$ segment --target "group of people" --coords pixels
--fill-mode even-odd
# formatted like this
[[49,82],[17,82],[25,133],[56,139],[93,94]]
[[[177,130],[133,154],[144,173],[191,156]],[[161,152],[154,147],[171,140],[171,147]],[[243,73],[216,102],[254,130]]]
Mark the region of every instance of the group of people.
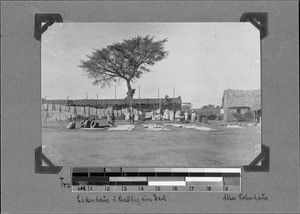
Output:
[[115,126],[113,127],[117,126],[115,124],[115,117],[113,112],[110,118],[109,116],[108,124],[110,125],[108,125],[100,125],[100,123],[96,122],[96,119],[94,118],[91,120],[87,118],[86,118],[82,121],[80,123],[80,127],[83,128],[103,128],[111,126]]
[[[115,126],[115,121],[114,117],[110,117],[112,118],[108,121],[108,125],[101,125],[101,124],[97,122],[95,118],[91,119],[91,120],[88,118],[83,119],[80,123],[80,128],[103,128],[113,126],[115,127],[116,125]],[[75,129],[76,123],[71,121],[66,127],[68,129]]]
[[109,127],[111,125],[115,127],[115,126],[114,122],[116,121],[112,120],[108,121],[109,125],[100,125],[100,123],[96,122],[96,119],[94,118],[91,120],[90,120],[87,118],[84,119],[84,120],[80,122],[80,128],[102,128]]
[[[192,111],[191,116],[191,123],[195,123],[197,115],[194,111]],[[188,111],[185,111],[184,116],[185,121],[188,121],[189,117]]]

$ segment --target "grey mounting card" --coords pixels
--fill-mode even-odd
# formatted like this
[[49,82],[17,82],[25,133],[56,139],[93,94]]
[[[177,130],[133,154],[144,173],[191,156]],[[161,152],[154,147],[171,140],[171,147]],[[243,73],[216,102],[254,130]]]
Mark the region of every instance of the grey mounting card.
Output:
[[[298,2],[291,2],[210,2],[196,1],[172,2],[168,1],[138,2],[119,1],[109,2],[81,2],[1,2],[1,45],[2,49],[1,64],[1,95],[2,99],[1,114],[1,169],[1,210],[6,213],[57,212],[82,213],[101,212],[108,213],[177,212],[181,213],[218,212],[299,212],[299,191],[297,187],[297,180],[299,172],[299,134],[298,93],[299,89],[298,48]],[[52,153],[43,142],[42,127],[46,125],[42,120],[44,106],[41,106],[42,91],[42,38],[47,32],[62,22],[67,23],[175,23],[232,23],[245,22],[254,26],[260,33],[260,71],[261,107],[263,111],[261,118],[261,148],[251,160],[247,161],[247,165],[234,165],[241,168],[242,191],[238,193],[209,192],[180,192],[180,188],[176,186],[172,187],[172,191],[179,190],[179,192],[158,192],[158,187],[155,193],[146,192],[142,193],[123,192],[127,188],[135,188],[127,186],[117,186],[122,192],[110,192],[94,193],[71,192],[72,182],[71,172],[88,170],[90,177],[95,169],[98,174],[100,168],[91,168],[89,163],[82,170],[68,164],[59,166],[55,159],[62,162],[70,160],[59,157],[59,152]],[[188,117],[189,123],[184,123],[182,127],[158,125],[152,126],[140,124],[140,130],[122,131],[128,134],[137,131],[148,133],[160,134],[172,133],[172,129],[188,133],[208,135],[207,128],[212,128],[211,118],[207,118],[210,125],[205,120],[191,125]],[[112,83],[110,98],[124,99],[126,95],[132,96],[133,90],[121,90]],[[173,102],[173,97],[182,96],[181,104],[188,104],[194,101],[184,100],[181,92],[172,84],[168,94]],[[178,154],[163,163],[183,162],[194,158]],[[161,97],[161,105],[166,97],[162,87],[154,86],[153,98]],[[142,85],[137,82],[132,89],[136,89],[132,101],[140,95],[145,95]],[[85,91],[79,99],[97,99],[94,92]],[[148,75],[155,73],[158,66],[166,62],[169,56],[152,66]],[[104,173],[116,173],[117,167],[110,168],[105,164]],[[63,97],[64,104],[74,101],[73,97]],[[201,168],[189,168],[188,164],[180,170],[201,170]],[[89,127],[72,131],[93,132]],[[232,124],[232,130],[241,131],[238,127],[242,124]],[[64,110],[60,103],[58,109],[53,105],[57,114]],[[58,135],[53,128],[53,136],[49,129],[47,138]],[[68,147],[62,155],[72,153],[72,147]],[[98,152],[91,152],[91,158],[98,159]],[[170,129],[170,131],[147,131],[150,129]],[[155,136],[150,136],[144,140],[151,143]],[[236,114],[242,113],[242,108],[236,108]],[[188,83],[193,83],[194,79],[186,77]],[[88,161],[79,154],[82,163]],[[153,154],[155,158],[169,157]],[[90,115],[92,106],[86,109]],[[119,182],[116,177],[109,180]],[[72,78],[65,76],[72,84]],[[71,112],[72,105],[66,105]],[[82,77],[82,85],[87,80]],[[61,75],[52,78],[62,79]],[[132,169],[125,168],[130,174]],[[132,161],[129,156],[124,159]],[[192,88],[196,84],[188,84]],[[99,92],[99,100],[103,98]],[[143,75],[137,81],[144,79]],[[183,115],[176,118],[181,120]],[[41,15],[39,20],[36,15]],[[235,97],[233,92],[230,97]],[[214,158],[218,160],[218,154]],[[194,127],[185,128],[190,125]]]

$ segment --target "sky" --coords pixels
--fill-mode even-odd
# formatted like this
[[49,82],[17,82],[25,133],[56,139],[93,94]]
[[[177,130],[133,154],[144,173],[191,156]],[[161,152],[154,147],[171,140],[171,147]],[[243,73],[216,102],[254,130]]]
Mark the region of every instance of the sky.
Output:
[[159,89],[159,97],[163,98],[166,94],[173,98],[173,88],[175,88],[175,97],[181,96],[183,102],[190,102],[195,109],[209,104],[221,105],[224,90],[229,89],[249,90],[260,89],[261,84],[260,45],[260,33],[252,24],[246,22],[202,23],[148,23],[136,22],[134,23],[54,23],[42,36],[41,55],[42,97],[49,99],[66,99],[68,95],[70,99],[84,99],[88,93],[88,99],[96,99],[98,94],[98,99],[114,99],[116,89],[116,98],[121,99],[125,98],[127,90],[126,82],[115,83],[110,87],[103,88],[92,85],[92,80],[87,78],[86,74],[78,66],[81,60],[87,60],[86,55],[90,55],[94,49],[100,49],[113,43],[118,42],[138,36],[154,35],[154,40],[169,39],[164,48],[170,53],[167,58],[150,67],[151,72],[144,74],[132,83],[132,87],[137,89],[134,98],[139,98],[139,86],[141,98],[157,98]]

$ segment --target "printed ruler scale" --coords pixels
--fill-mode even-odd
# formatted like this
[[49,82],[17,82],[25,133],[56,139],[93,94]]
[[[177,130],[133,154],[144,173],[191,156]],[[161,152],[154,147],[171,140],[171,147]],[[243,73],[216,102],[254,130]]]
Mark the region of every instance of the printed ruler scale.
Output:
[[71,169],[72,189],[71,187],[72,192],[159,192],[157,191],[166,192],[174,191],[191,192],[233,192],[237,193],[241,192],[241,168],[123,168],[117,167],[101,168],[96,167],[92,168],[75,168]]

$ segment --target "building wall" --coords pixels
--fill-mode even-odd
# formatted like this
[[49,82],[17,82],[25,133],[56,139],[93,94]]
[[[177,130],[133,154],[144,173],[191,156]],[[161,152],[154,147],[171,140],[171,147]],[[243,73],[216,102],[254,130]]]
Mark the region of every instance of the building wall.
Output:
[[[224,118],[228,122],[254,122],[255,113],[248,108],[231,108],[225,111],[225,115],[226,114]],[[239,109],[239,111],[237,110]]]
[[[181,110],[182,104],[181,98],[179,97],[177,98],[171,98],[167,101],[164,99],[132,99],[132,100],[131,104],[133,108],[138,109],[142,111],[151,111],[159,109],[164,110],[168,109],[178,111],[176,110]],[[86,100],[82,99],[84,100],[69,100],[69,101],[68,105],[73,106],[86,106],[93,107],[99,109],[105,108],[112,107],[119,110],[130,106],[130,102],[129,100],[121,99],[108,99],[104,100],[102,99],[98,100],[92,99]],[[65,105],[66,105],[66,100],[62,99],[58,100],[42,100],[42,104]]]

